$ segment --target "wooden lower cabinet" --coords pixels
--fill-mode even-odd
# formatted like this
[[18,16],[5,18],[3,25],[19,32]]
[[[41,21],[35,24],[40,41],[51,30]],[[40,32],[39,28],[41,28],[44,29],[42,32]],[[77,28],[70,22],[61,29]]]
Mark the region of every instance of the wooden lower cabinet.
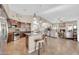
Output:
[[26,47],[28,50],[28,43],[29,39],[27,34],[25,38],[26,38]]
[[12,42],[10,41],[14,41],[14,34],[15,33],[11,32],[9,33],[8,34],[8,38],[7,43]]
[[[14,41],[14,32],[10,32],[9,34],[8,32],[8,38],[7,43],[9,43],[13,41]],[[23,38],[24,36],[26,40],[25,39],[26,48],[28,48],[28,35],[25,34],[21,32],[20,34],[20,38],[19,39]]]
[[25,37],[26,39],[26,40],[25,44],[26,42],[26,48],[28,48],[28,41],[29,37],[28,39],[29,36],[23,32],[20,33],[20,38]]

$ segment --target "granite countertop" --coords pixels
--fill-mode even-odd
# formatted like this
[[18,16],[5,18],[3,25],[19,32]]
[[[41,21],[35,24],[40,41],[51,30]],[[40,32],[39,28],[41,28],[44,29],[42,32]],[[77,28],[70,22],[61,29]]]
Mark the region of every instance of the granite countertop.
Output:
[[24,33],[27,35],[31,36],[35,36],[40,34],[41,36],[41,33]]

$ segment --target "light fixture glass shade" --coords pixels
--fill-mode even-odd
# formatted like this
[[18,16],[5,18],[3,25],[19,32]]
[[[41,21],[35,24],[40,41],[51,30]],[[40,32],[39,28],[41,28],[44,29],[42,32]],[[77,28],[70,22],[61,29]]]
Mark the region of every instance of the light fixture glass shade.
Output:
[[72,30],[73,28],[73,26],[68,26],[68,30]]
[[74,25],[74,29],[77,29],[77,27],[78,26]]
[[33,21],[36,21],[37,19],[36,13],[34,13],[33,17]]

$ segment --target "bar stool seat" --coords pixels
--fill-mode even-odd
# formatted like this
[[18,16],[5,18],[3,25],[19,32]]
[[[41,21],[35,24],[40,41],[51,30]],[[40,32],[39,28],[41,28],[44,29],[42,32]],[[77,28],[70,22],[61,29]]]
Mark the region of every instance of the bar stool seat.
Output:
[[39,42],[44,41],[43,39],[36,39],[35,42]]

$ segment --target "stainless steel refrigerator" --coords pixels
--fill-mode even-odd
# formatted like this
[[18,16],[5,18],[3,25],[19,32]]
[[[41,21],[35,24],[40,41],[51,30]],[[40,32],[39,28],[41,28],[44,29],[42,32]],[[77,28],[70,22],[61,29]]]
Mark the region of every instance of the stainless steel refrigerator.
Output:
[[8,28],[7,19],[5,15],[5,14],[1,8],[0,9],[0,54],[4,54],[4,50],[5,44],[7,44],[8,31]]
[[7,43],[7,42],[8,31],[7,22],[5,18],[0,18],[0,54],[4,54],[4,48]]

